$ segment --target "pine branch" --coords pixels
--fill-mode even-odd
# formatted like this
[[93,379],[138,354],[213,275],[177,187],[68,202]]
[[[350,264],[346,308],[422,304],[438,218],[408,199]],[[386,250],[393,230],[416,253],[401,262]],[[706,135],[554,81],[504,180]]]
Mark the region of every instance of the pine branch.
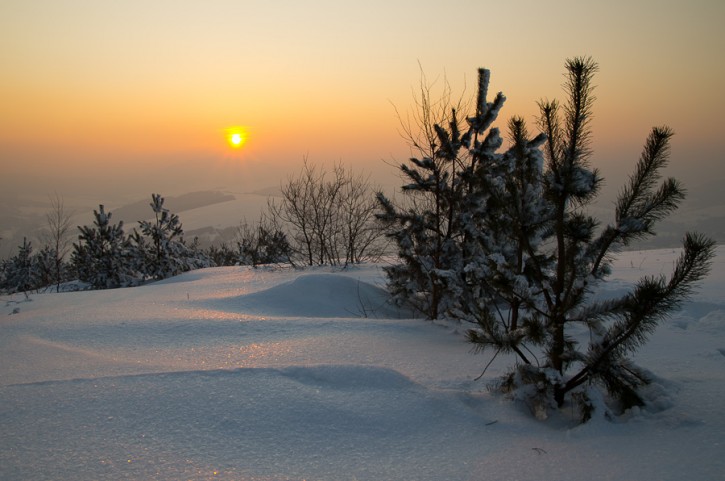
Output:
[[612,248],[628,245],[631,241],[652,234],[652,226],[677,208],[684,197],[685,193],[680,183],[673,179],[666,180],[657,191],[653,192],[656,184],[660,177],[660,172],[668,163],[670,150],[669,142],[674,132],[667,127],[654,127],[648,137],[637,165],[627,184],[620,193],[617,200],[615,216],[615,225],[608,226],[602,233],[596,242],[592,243],[592,251],[597,253],[590,272],[596,276],[603,262]]
[[670,150],[669,141],[674,134],[672,130],[667,127],[654,127],[648,137],[635,170],[617,205],[617,218],[627,217],[631,207],[643,198],[653,188],[660,176],[659,170],[667,165]]
[[[478,70],[478,90],[476,102],[476,115],[467,119],[472,132],[477,135],[488,129],[497,117],[506,100],[505,96],[500,91],[496,96],[493,102],[487,102],[488,89],[490,78],[490,70],[482,68]],[[470,138],[470,133],[465,137]]]
[[561,163],[559,153],[562,142],[561,132],[559,120],[559,105],[556,100],[548,101],[540,100],[538,104],[540,111],[540,115],[538,121],[539,127],[546,136],[548,140],[545,154],[549,164],[549,170],[553,172],[558,171],[558,167]]
[[599,343],[593,344],[588,355],[586,365],[562,387],[558,388],[561,400],[565,393],[578,386],[593,376],[612,372],[607,366],[613,365],[613,360],[620,359],[628,351],[633,351],[644,343],[663,318],[680,307],[682,303],[690,297],[696,284],[708,274],[715,251],[715,241],[698,234],[687,233],[684,242],[683,251],[668,283],[664,278],[656,278],[646,277],[638,283],[633,293],[626,297],[624,302],[616,306],[619,311],[623,311],[623,319],[612,326]]
[[592,119],[592,107],[594,101],[592,79],[599,66],[589,57],[577,57],[567,60],[566,67],[568,73],[565,85],[569,100],[565,107],[566,151],[566,163],[571,166],[577,165],[585,165],[591,153],[591,131],[589,127]]

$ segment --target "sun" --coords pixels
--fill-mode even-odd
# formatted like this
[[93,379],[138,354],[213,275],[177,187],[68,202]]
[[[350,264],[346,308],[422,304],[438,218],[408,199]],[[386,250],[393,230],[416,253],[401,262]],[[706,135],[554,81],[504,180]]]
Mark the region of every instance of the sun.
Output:
[[226,129],[226,135],[227,141],[230,146],[235,149],[242,147],[245,143],[248,136],[247,132],[244,128],[240,127],[232,127]]

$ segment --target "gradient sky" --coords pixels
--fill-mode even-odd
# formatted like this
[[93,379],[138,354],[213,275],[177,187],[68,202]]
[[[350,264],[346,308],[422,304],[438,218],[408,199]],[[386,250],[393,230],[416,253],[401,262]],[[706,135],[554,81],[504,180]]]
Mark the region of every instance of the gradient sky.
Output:
[[[478,66],[492,69],[492,91],[503,91],[508,98],[499,126],[513,115],[522,115],[533,124],[537,99],[562,97],[563,67],[566,57],[590,55],[598,62],[594,131],[595,162],[616,187],[635,162],[651,126],[667,124],[675,130],[671,172],[690,184],[725,178],[723,134],[725,105],[725,2],[718,0],[498,1],[244,1],[134,1],[0,0],[0,187],[5,195],[49,194],[98,196],[96,203],[157,192],[168,195],[210,188],[229,188],[242,192],[267,187],[298,171],[303,155],[320,164],[340,161],[370,173],[377,182],[396,184],[397,171],[387,163],[404,161],[410,154],[399,134],[394,105],[403,111],[410,107],[421,64],[429,79],[446,77],[456,93],[466,84],[472,95]],[[231,150],[225,140],[225,128],[244,125],[250,134],[244,148]]]

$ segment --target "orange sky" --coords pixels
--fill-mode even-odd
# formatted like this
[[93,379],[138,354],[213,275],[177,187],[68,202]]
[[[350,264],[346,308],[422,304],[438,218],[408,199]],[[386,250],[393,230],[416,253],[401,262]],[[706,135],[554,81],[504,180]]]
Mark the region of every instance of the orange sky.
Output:
[[[457,93],[466,81],[471,94],[479,65],[492,69],[492,91],[503,90],[508,99],[500,124],[516,113],[533,121],[538,98],[560,97],[564,59],[577,55],[590,55],[600,63],[594,125],[595,161],[617,184],[636,159],[650,127],[666,123],[675,129],[672,171],[695,183],[700,170],[710,178],[724,178],[721,112],[725,111],[725,33],[725,2],[718,0],[667,1],[659,0],[591,2],[569,1],[364,1],[118,1],[5,0],[0,3],[0,186],[3,192],[18,194],[38,188],[42,196],[54,191],[66,196],[87,189],[110,196],[146,195],[154,190],[169,195],[214,187],[244,190],[267,187],[296,172],[304,154],[314,162],[342,161],[371,173],[378,182],[395,184],[397,172],[384,161],[405,161],[409,152],[397,132],[397,120],[391,102],[403,111],[412,104],[411,90],[419,80],[419,61],[431,80],[445,74]],[[233,151],[225,141],[226,127],[243,124],[250,133],[244,148]]]

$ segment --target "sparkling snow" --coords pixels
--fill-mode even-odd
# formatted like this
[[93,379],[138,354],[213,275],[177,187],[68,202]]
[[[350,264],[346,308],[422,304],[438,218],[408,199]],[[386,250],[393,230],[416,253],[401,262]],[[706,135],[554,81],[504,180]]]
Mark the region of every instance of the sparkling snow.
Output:
[[[510,360],[498,359],[483,379],[475,381],[489,357],[472,354],[459,326],[417,319],[388,305],[381,266],[372,265],[340,271],[332,269],[292,270],[285,269],[219,268],[201,270],[142,287],[102,291],[4,296],[0,310],[0,479],[137,480],[543,480],[643,480],[725,480],[725,248],[720,247],[713,271],[689,305],[665,322],[636,356],[637,363],[656,374],[647,409],[630,411],[613,423],[599,419],[578,427],[564,411],[541,423],[522,407],[487,391],[486,383],[502,371]],[[617,294],[643,274],[668,274],[678,253],[668,250],[623,253],[601,295]]]

